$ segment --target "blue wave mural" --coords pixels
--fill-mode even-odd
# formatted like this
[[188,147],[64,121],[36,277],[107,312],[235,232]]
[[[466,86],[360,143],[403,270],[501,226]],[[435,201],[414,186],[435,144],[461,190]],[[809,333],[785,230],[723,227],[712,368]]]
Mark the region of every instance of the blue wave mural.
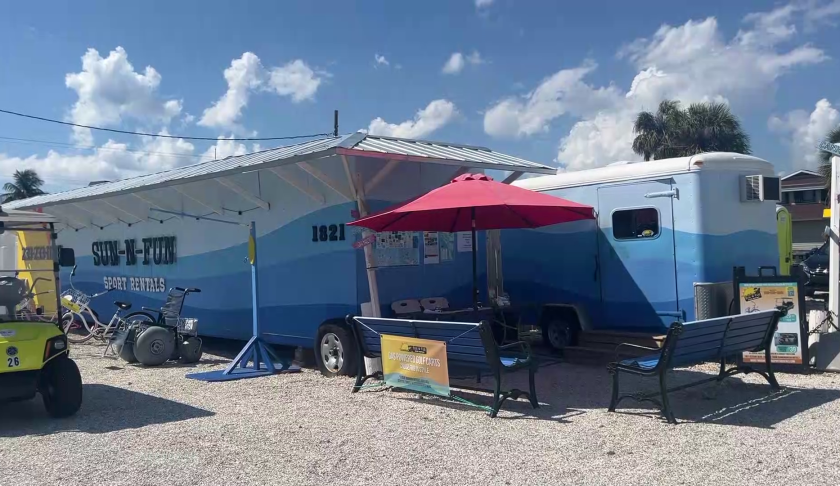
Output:
[[[361,303],[370,300],[363,250],[352,249],[352,243],[360,237],[358,229],[345,227],[345,241],[312,242],[312,226],[330,222],[348,221],[352,203],[329,207],[304,215],[258,238],[258,265],[260,284],[260,318],[263,337],[271,343],[312,347],[318,327],[325,321],[359,313]],[[77,288],[91,294],[103,290],[104,277],[163,277],[166,287],[198,287],[203,292],[187,296],[182,315],[198,318],[200,335],[247,340],[252,333],[251,269],[245,258],[247,254],[246,232],[241,243],[224,249],[178,257],[175,265],[124,265],[113,267],[94,266],[90,255],[77,257],[78,269],[74,282]],[[377,270],[383,316],[391,315],[390,302],[407,298],[446,297],[454,307],[471,305],[472,270],[470,253],[456,253],[454,260],[432,265],[422,265],[422,243],[420,251],[421,263],[417,266],[381,268]],[[132,311],[145,307],[160,308],[167,294],[116,290],[94,301],[91,306],[106,321],[114,312],[113,300],[125,300],[133,303]],[[483,237],[479,237],[479,288],[486,289]],[[69,272],[62,272],[63,287],[67,289]]]
[[[676,249],[674,256],[662,252],[662,246],[639,240],[623,250],[622,265],[617,267],[613,260],[612,274],[605,274],[600,267],[605,256],[598,255],[597,230],[556,233],[528,230],[502,231],[502,241],[505,287],[514,302],[535,308],[547,303],[575,303],[586,309],[595,329],[619,329],[639,331],[662,331],[677,318],[672,314],[682,311],[688,321],[694,318],[694,283],[731,281],[733,266],[744,266],[752,270],[762,265],[776,265],[779,259],[776,235],[753,230],[739,232],[728,235],[707,235],[686,233],[663,228],[659,237],[663,243],[673,241]],[[607,285],[611,285],[608,299],[601,294]]]

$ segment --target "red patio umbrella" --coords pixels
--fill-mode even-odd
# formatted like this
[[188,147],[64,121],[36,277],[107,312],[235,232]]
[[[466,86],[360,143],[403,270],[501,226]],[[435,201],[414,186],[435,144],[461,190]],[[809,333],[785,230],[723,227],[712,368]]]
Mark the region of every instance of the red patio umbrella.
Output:
[[594,219],[593,207],[494,181],[491,177],[481,174],[465,174],[454,179],[449,183],[416,198],[348,224],[367,228],[376,232],[393,231],[436,231],[449,232],[472,231],[473,295],[474,307],[477,308],[476,230],[523,228],[534,228],[579,220]]

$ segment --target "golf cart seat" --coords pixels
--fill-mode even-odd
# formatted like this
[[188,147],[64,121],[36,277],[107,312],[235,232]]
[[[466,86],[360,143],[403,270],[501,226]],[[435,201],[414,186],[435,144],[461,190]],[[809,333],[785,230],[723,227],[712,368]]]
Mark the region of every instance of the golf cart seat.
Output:
[[116,301],[114,301],[114,305],[115,305],[122,310],[125,311],[129,310],[131,308],[132,304],[128,302]]
[[4,308],[8,314],[13,315],[15,307],[26,298],[27,292],[27,283],[24,281],[15,277],[4,276],[0,278],[0,307]]

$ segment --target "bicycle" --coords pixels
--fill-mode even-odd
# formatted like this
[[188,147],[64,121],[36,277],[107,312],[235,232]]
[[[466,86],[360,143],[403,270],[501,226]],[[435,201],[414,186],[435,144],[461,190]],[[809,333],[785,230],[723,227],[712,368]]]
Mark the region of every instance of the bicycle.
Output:
[[[33,308],[33,301],[34,297],[55,292],[52,289],[41,292],[33,292],[37,283],[42,280],[48,282],[52,280],[42,277],[38,277],[29,285],[24,296],[24,300],[18,305],[18,309],[15,314],[16,319],[28,321],[50,322],[55,323],[58,317],[58,310],[50,316],[43,315],[43,307]],[[18,272],[15,272],[16,279]]]
[[117,309],[107,324],[102,323],[99,319],[97,314],[89,306],[90,301],[114,290],[110,289],[91,295],[85,293],[75,288],[72,280],[76,270],[75,265],[71,272],[69,280],[70,288],[62,294],[62,306],[68,311],[62,315],[61,326],[69,342],[76,344],[84,343],[92,338],[103,341],[109,340],[115,331],[127,329],[131,324],[154,323],[155,319],[149,313],[137,312],[133,313],[125,318],[121,316],[121,312],[130,310],[131,303],[119,301],[113,302]]

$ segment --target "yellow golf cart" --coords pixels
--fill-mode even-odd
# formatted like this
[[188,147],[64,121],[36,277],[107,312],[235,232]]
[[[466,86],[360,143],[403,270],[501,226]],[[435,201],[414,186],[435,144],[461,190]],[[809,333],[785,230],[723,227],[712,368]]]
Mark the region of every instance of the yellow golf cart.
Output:
[[[69,357],[68,340],[58,325],[58,320],[45,317],[41,311],[32,312],[25,306],[33,300],[37,279],[42,287],[51,280],[52,291],[38,293],[42,301],[48,292],[57,312],[60,308],[59,293],[59,267],[75,265],[73,250],[56,247],[55,217],[36,212],[10,210],[4,211],[0,206],[0,235],[18,234],[15,252],[20,256],[13,261],[23,263],[22,268],[0,268],[0,403],[30,399],[40,392],[47,412],[54,417],[67,417],[76,413],[82,404],[82,380],[77,366]],[[44,245],[26,246],[26,242],[33,242],[39,239],[19,237],[23,234],[41,234]],[[9,267],[9,258],[2,258],[2,266]]]

